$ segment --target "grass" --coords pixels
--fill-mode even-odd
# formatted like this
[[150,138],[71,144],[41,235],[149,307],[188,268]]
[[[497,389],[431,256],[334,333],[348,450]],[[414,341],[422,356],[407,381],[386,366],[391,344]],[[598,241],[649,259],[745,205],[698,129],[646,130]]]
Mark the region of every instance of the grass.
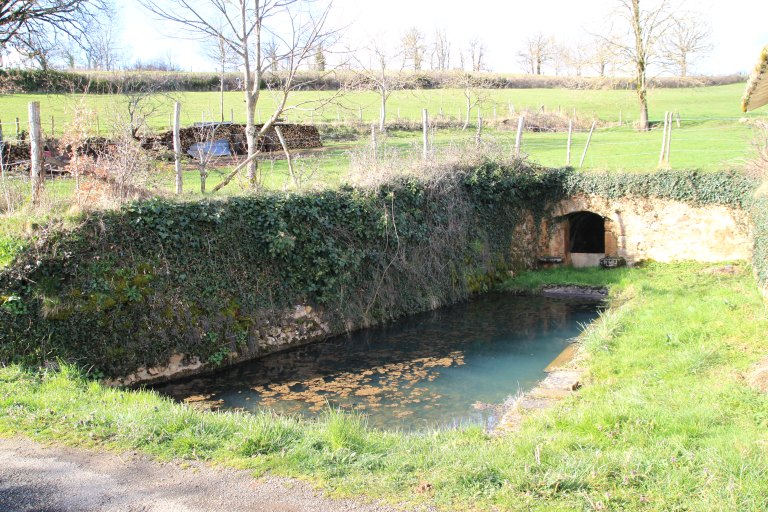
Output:
[[[679,111],[683,120],[680,128],[673,131],[671,165],[675,168],[722,169],[741,165],[751,154],[750,141],[753,132],[739,119],[765,119],[764,112],[742,114],[739,109],[743,84],[681,89],[657,89],[650,91],[651,122],[659,122],[667,111]],[[524,89],[520,90],[482,90],[484,118],[491,121],[494,110],[499,118],[508,115],[510,103],[518,110],[529,108],[537,111],[541,105],[549,111],[576,112],[579,117],[616,123],[620,117],[628,124],[637,119],[637,102],[634,91],[604,90]],[[639,134],[627,124],[621,127],[599,128],[593,139],[584,164],[586,169],[653,169],[657,166],[661,141],[661,129]],[[107,113],[126,112],[126,99],[119,95],[24,95],[5,95],[0,101],[6,124],[18,116],[24,123],[28,101],[41,101],[44,131],[50,132],[50,118],[54,119],[54,133],[59,134],[71,120],[76,107],[82,102],[95,112],[101,112],[100,130],[106,134],[110,129]],[[420,120],[421,108],[428,108],[434,118],[441,111],[447,118],[463,117],[464,102],[462,92],[454,89],[396,91],[388,102],[389,120],[401,119]],[[358,122],[362,110],[364,123],[371,124],[378,118],[379,106],[376,94],[371,92],[348,92],[332,105],[312,115],[305,109],[285,114],[288,121]],[[157,112],[147,121],[154,130],[167,130],[173,100],[179,100],[183,105],[182,123],[188,125],[198,120],[219,118],[219,95],[213,91],[157,97]],[[567,133],[525,133],[523,149],[534,161],[551,166],[565,166]],[[474,128],[467,131],[441,130],[435,133],[435,146],[474,140]],[[231,111],[236,112],[235,121],[245,121],[241,93],[225,92],[225,118],[229,120]],[[420,143],[420,133],[409,132],[390,137],[387,142],[396,147],[413,147]],[[300,91],[292,95],[290,104],[326,100],[335,93]],[[572,164],[578,164],[588,134],[579,131],[575,134]],[[266,91],[261,98],[258,111],[263,118],[274,108],[275,98]],[[511,146],[514,132],[486,130],[486,136]],[[5,124],[6,135],[16,128]],[[367,146],[368,140],[361,140],[358,146]],[[472,112],[472,127],[477,116]]]
[[[680,89],[657,89],[650,91],[651,121],[660,121],[664,111],[679,111],[684,119],[672,132],[671,168],[676,169],[720,170],[741,168],[754,153],[750,142],[755,136],[751,127],[743,119],[765,119],[765,113],[740,114],[739,105],[743,85],[733,85]],[[512,102],[516,109],[545,107],[550,111],[559,110],[590,119],[594,117],[608,123],[616,122],[621,111],[624,122],[631,122],[636,116],[636,99],[633,91],[606,90],[523,89],[521,90],[483,90],[485,119],[492,120],[494,108],[499,117],[506,115]],[[652,171],[658,167],[662,130],[657,127],[647,132],[637,132],[627,124],[620,126],[607,124],[594,134],[582,166],[583,170]],[[118,113],[126,111],[126,98],[119,95],[20,95],[0,96],[0,107],[6,137],[15,129],[9,122],[18,116],[24,124],[28,101],[41,101],[45,131],[50,132],[50,118],[54,121],[54,133],[60,134],[81,102],[102,116],[99,125],[103,134],[110,130],[108,113]],[[367,152],[371,141],[367,135],[353,141],[325,140],[325,150],[297,158],[297,165],[316,169],[310,187],[337,187],[348,180],[352,153]],[[448,118],[463,115],[463,96],[460,90],[437,89],[394,92],[389,103],[390,118],[419,119],[425,105],[434,116],[442,110]],[[68,215],[74,185],[71,179],[61,178],[47,182],[48,193],[57,205],[52,212],[26,207],[0,217],[0,236],[18,237],[30,232],[29,226]],[[356,121],[362,108],[364,123],[372,123],[378,114],[377,96],[370,92],[350,92],[341,97],[338,103],[309,118],[307,110],[288,113],[288,121]],[[156,97],[158,113],[149,119],[150,126],[156,130],[167,129],[167,115],[175,98],[183,102],[183,123],[190,124],[202,118],[211,119],[218,116],[218,93],[199,92]],[[567,133],[526,133],[523,138],[522,151],[534,162],[557,168],[566,164]],[[420,154],[421,135],[417,132],[393,130],[378,139],[380,159],[412,159]],[[281,154],[261,162],[263,188],[269,190],[296,190]],[[474,127],[464,131],[453,128],[437,130],[431,136],[437,152],[474,145]],[[515,131],[485,129],[483,139],[489,146],[508,153],[514,145]],[[152,180],[158,193],[171,195],[174,189],[174,178],[170,164],[160,162]],[[184,175],[184,200],[200,199],[198,174],[191,163]],[[241,93],[228,91],[225,95],[225,112],[238,112],[235,121],[244,122]],[[571,164],[578,167],[587,141],[587,132],[574,132]],[[291,96],[291,103],[328,99],[332,92],[300,91]],[[218,194],[224,196],[251,193],[243,183],[235,180]],[[210,191],[231,169],[224,166],[211,171],[207,184]],[[264,116],[274,106],[274,97],[265,92],[258,107]],[[0,268],[9,258],[0,256]]]
[[[311,479],[336,495],[363,495],[399,503],[432,503],[446,509],[467,510],[765,510],[768,506],[765,482],[768,477],[768,397],[747,388],[740,375],[768,352],[766,307],[757,292],[748,265],[736,264],[736,274],[721,273],[712,265],[686,263],[609,271],[549,271],[525,274],[506,284],[507,289],[534,289],[546,283],[610,285],[613,306],[584,336],[587,386],[559,406],[527,419],[519,433],[493,438],[478,428],[407,433],[381,432],[367,428],[364,417],[329,411],[315,422],[269,414],[201,413],[148,392],[111,389],[83,380],[74,369],[35,371],[12,366],[0,369],[0,433],[115,450],[135,449],[162,458],[203,459],[256,471]],[[432,484],[425,493],[415,490],[424,482]]]
[[[527,108],[538,110],[543,104],[548,111],[560,110],[570,113],[575,109],[579,117],[597,118],[607,121],[618,121],[620,111],[624,121],[634,121],[638,119],[636,94],[631,90],[517,89],[492,90],[483,90],[485,119],[491,119],[494,107],[499,117],[507,114],[510,102],[518,111]],[[722,86],[670,89],[652,89],[649,93],[651,121],[663,120],[664,111],[680,111],[682,118],[752,118],[764,116],[758,112],[742,115],[739,101],[744,91],[743,83]],[[89,107],[103,116],[101,129],[108,129],[105,112],[125,111],[126,98],[120,95],[76,95],[17,94],[2,96],[3,122],[8,123],[18,116],[23,122],[27,117],[27,104],[31,101],[40,101],[46,129],[52,115],[59,128],[70,121],[74,109],[83,99]],[[394,91],[388,104],[390,119],[396,119],[398,110],[402,119],[421,120],[421,109],[428,108],[433,116],[439,114],[441,107],[446,117],[464,116],[464,102],[462,90],[454,89]],[[306,110],[287,113],[289,120],[316,121],[359,120],[359,108],[363,108],[363,121],[370,124],[379,118],[379,98],[374,92],[348,92],[332,105],[311,116]],[[185,125],[203,119],[212,120],[220,117],[218,92],[189,92],[160,97],[158,113],[150,118],[150,125],[157,129],[168,129],[168,117],[173,101],[178,100],[183,104],[182,120]],[[229,121],[231,109],[235,111],[235,122],[245,122],[242,93],[231,91],[225,93],[225,118]],[[291,95],[289,105],[331,98],[334,92],[297,91]],[[274,108],[276,98],[266,91],[260,99],[259,109],[264,117]]]

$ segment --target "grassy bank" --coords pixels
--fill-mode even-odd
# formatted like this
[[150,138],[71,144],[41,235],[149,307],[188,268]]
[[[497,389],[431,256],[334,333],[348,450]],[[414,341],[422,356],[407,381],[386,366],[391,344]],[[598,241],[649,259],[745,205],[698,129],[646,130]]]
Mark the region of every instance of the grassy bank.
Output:
[[764,510],[768,505],[765,484],[768,473],[768,398],[745,386],[741,374],[768,352],[766,308],[756,291],[750,269],[742,264],[729,269],[694,264],[651,265],[641,268],[610,271],[559,271],[524,274],[505,285],[507,289],[532,289],[547,283],[610,285],[613,308],[585,334],[584,344],[588,386],[558,407],[526,420],[520,433],[492,438],[478,428],[444,432],[387,433],[366,429],[364,418],[329,412],[315,423],[273,416],[197,412],[149,393],[107,389],[83,379],[73,370],[35,372],[14,367],[0,369],[0,432],[6,435],[23,434],[38,439],[118,449],[135,449],[164,458],[190,458],[210,460],[244,468],[312,479],[337,494],[364,494],[396,502],[429,502],[451,509],[575,510]]

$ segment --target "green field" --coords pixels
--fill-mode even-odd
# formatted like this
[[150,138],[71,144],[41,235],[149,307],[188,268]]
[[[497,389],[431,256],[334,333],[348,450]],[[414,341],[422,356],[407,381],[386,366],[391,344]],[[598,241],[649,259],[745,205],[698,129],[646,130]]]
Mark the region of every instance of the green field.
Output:
[[0,368],[0,434],[120,451],[135,450],[165,459],[205,460],[266,473],[306,478],[336,495],[363,495],[405,505],[432,504],[448,510],[766,510],[768,503],[765,484],[768,473],[768,396],[748,387],[743,377],[768,349],[766,313],[748,265],[736,264],[735,273],[718,271],[717,266],[690,263],[615,270],[563,270],[525,274],[505,284],[508,289],[531,289],[547,283],[610,285],[612,307],[582,335],[583,365],[588,371],[587,386],[558,406],[528,418],[519,432],[493,437],[479,428],[405,433],[383,432],[367,428],[363,417],[329,411],[315,422],[269,414],[203,413],[148,392],[111,389],[83,378],[74,370],[28,370],[15,366]]
[[[634,91],[613,90],[525,89],[521,90],[481,90],[483,118],[491,125],[507,116],[512,105],[517,112],[527,108],[537,112],[542,105],[547,112],[561,112],[565,117],[575,114],[586,123],[597,118],[604,126],[597,128],[584,162],[584,168],[599,169],[652,170],[658,166],[662,130],[657,128],[647,133],[637,133],[630,125],[638,116]],[[751,154],[752,130],[743,119],[767,119],[764,112],[743,115],[739,109],[743,84],[680,89],[658,89],[649,91],[651,122],[659,122],[666,111],[680,112],[681,126],[673,130],[671,160],[672,168],[695,168],[708,170],[739,167]],[[118,95],[11,95],[0,98],[2,121],[8,123],[18,116],[24,123],[28,101],[41,101],[44,130],[51,131],[51,116],[55,135],[59,135],[70,120],[77,106],[83,103],[98,117],[98,129],[103,135],[113,128],[115,115],[126,117],[128,98]],[[286,112],[285,118],[292,122],[358,123],[361,111],[364,123],[373,123],[378,117],[378,97],[373,92],[348,92],[316,112],[309,111],[337,93],[330,92],[299,92],[290,97],[289,105],[301,105],[300,109]],[[422,108],[427,108],[433,118],[456,119],[464,115],[464,102],[461,90],[438,90],[395,91],[388,104],[388,120],[420,120]],[[218,92],[204,93],[179,93],[173,96],[158,96],[153,114],[147,120],[153,130],[167,130],[173,100],[182,102],[182,122],[188,125],[196,121],[218,119],[220,115]],[[548,166],[565,166],[567,134],[563,133],[527,133],[523,137],[523,150],[532,160]],[[436,148],[474,141],[475,110],[472,115],[471,128],[466,131],[450,129],[436,131],[432,140]],[[235,121],[244,122],[243,98],[240,92],[226,92],[225,97],[225,117],[228,121],[233,111]],[[394,133],[385,143],[396,148],[412,150],[420,143],[420,133]],[[514,132],[485,129],[485,140],[509,146],[513,143]],[[584,129],[574,134],[572,164],[578,165],[587,137]],[[265,91],[259,103],[259,116],[264,120],[272,110],[275,99],[269,91]],[[13,134],[15,126],[5,123],[4,132]],[[95,116],[90,121],[92,132],[98,131]],[[334,176],[338,176],[338,167],[344,162],[334,162]],[[370,142],[365,138],[356,145],[365,146]],[[337,150],[331,161],[341,156]],[[624,125],[618,126],[620,115]]]

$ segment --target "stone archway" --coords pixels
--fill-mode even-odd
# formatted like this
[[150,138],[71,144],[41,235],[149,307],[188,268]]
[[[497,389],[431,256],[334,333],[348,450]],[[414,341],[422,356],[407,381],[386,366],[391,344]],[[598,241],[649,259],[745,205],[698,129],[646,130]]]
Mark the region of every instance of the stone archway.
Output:
[[602,216],[590,211],[579,211],[568,214],[561,222],[565,237],[565,243],[566,261],[571,265],[578,268],[599,266],[600,260],[606,256],[606,219]]
[[605,254],[605,219],[601,216],[595,213],[587,211],[575,212],[567,216],[568,224],[568,243],[567,248],[570,253],[575,253],[596,254],[600,253]]
[[590,267],[599,266],[601,259],[608,255],[615,255],[617,251],[617,235],[615,231],[618,227],[610,217],[602,214],[602,209],[593,209],[585,205],[571,204],[569,208],[560,209],[559,214],[552,219],[547,235],[547,241],[544,245],[547,256],[558,258],[566,265],[576,267]]

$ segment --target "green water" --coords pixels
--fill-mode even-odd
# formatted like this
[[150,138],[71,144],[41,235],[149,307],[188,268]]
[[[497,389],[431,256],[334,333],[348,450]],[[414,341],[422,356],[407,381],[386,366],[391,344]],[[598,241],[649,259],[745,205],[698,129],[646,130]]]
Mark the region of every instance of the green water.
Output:
[[282,413],[312,416],[330,406],[366,413],[370,426],[388,429],[446,428],[466,424],[492,425],[498,417],[501,405],[519,392],[529,390],[545,376],[544,369],[597,314],[601,305],[593,301],[505,295],[489,295],[471,302],[412,317],[387,326],[367,330],[275,354],[204,376],[192,378],[157,387],[161,393],[204,407],[253,411],[265,407]]

